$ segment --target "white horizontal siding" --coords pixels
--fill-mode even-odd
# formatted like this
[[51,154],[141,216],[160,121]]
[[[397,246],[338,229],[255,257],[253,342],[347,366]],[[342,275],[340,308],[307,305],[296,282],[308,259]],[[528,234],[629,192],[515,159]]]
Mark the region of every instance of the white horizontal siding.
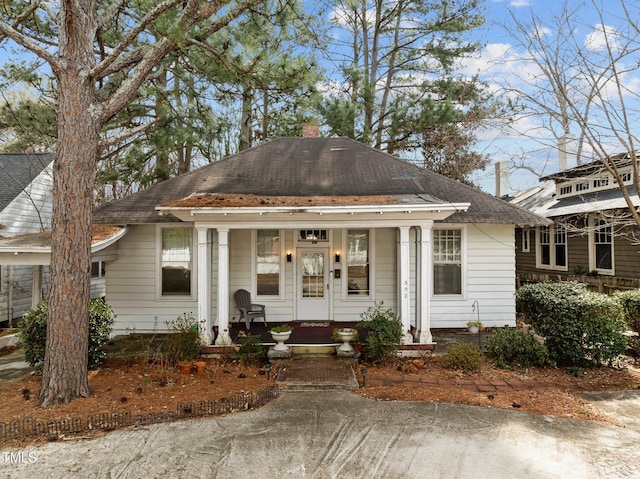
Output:
[[[514,230],[512,226],[492,225],[459,225],[465,232],[465,250],[467,254],[464,268],[465,294],[457,297],[431,297],[432,328],[465,327],[467,321],[478,318],[472,308],[474,301],[478,301],[481,321],[488,326],[501,326],[515,322],[515,279]],[[165,323],[183,313],[197,312],[197,300],[159,300],[156,296],[156,226],[144,225],[133,227],[119,243],[117,260],[106,264],[107,300],[117,314],[117,331],[134,330],[141,332],[166,329]],[[342,270],[341,278],[331,280],[332,319],[337,322],[359,320],[362,313],[379,301],[395,312],[397,307],[397,234],[395,228],[376,229],[371,271],[374,276],[374,297],[365,299],[346,297],[343,292],[343,282],[347,280],[346,262],[332,264],[332,268]],[[239,321],[239,314],[232,293],[241,288],[251,291],[256,285],[252,275],[252,232],[248,230],[230,230],[229,239],[229,321]],[[283,293],[280,298],[253,298],[254,302],[265,304],[268,322],[287,322],[295,319],[295,260],[290,263],[284,262]],[[211,231],[211,291],[212,301],[211,316],[216,323],[218,279],[217,232]],[[331,256],[336,249],[343,250],[343,230],[332,231]],[[284,230],[284,250],[294,251],[295,230]],[[411,266],[411,277],[415,283],[415,238],[412,231]],[[414,286],[411,291],[411,309],[415,311],[416,291]],[[425,289],[430,293],[432,285],[424,285]]]
[[[478,319],[478,308],[480,319],[485,326],[494,326],[515,325],[515,238],[513,225],[490,225],[483,224],[465,226],[466,248],[467,255],[463,281],[466,281],[465,294],[460,297],[445,298],[432,295],[432,328],[465,327],[468,321]],[[474,300],[479,306],[473,311]]]
[[192,313],[197,316],[197,299],[181,300],[157,300],[156,295],[156,264],[157,260],[156,243],[156,227],[152,225],[131,226],[129,231],[118,243],[118,259],[107,263],[105,276],[106,288],[106,300],[116,315],[114,334],[122,334],[130,332],[162,332],[167,330],[167,322],[175,319],[183,313]]

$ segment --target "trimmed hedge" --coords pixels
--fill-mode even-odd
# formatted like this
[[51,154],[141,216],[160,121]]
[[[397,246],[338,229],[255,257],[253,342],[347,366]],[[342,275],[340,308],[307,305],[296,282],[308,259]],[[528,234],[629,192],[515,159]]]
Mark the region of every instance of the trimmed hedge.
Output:
[[520,310],[531,322],[537,332],[545,338],[551,359],[561,366],[581,367],[590,365],[611,364],[619,355],[624,354],[627,344],[627,339],[625,335],[626,325],[622,306],[615,298],[602,294],[588,291],[585,285],[577,282],[548,282],[522,286],[517,293],[518,305]]
[[[19,323],[20,334],[24,343],[24,349],[25,361],[31,366],[38,370],[42,368],[45,354],[48,308],[48,303],[44,300],[35,308],[26,313]],[[106,353],[103,348],[109,339],[115,320],[115,316],[110,306],[102,299],[98,298],[91,301],[89,307],[89,333],[88,356],[88,367],[91,368],[106,358]]]
[[496,359],[497,366],[502,368],[509,367],[542,367],[553,365],[547,347],[539,342],[531,333],[515,328],[505,327],[496,329],[494,333],[487,339],[486,350],[489,355]]
[[625,319],[628,326],[632,331],[640,332],[640,289],[624,291],[618,291],[613,294],[613,297],[619,302],[623,309],[625,315]]

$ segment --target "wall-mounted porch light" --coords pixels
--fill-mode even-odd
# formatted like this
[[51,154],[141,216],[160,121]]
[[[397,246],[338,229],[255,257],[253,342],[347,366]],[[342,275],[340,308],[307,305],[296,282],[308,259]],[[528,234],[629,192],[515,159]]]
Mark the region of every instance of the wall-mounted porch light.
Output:
[[287,251],[286,255],[286,259],[288,263],[291,263],[292,261],[292,255],[291,251]]
[[340,263],[341,259],[341,255],[340,250],[337,250],[335,253],[335,258],[334,256],[335,263]]

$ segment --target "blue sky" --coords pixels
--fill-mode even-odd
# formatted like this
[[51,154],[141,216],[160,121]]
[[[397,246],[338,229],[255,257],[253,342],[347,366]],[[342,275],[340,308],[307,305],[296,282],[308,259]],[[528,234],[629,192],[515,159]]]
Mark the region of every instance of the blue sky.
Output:
[[[486,4],[487,10],[487,23],[484,29],[482,40],[487,43],[481,54],[465,68],[468,73],[479,73],[481,77],[492,84],[503,83],[507,80],[511,83],[526,88],[523,84],[518,82],[516,75],[531,72],[532,65],[517,59],[525,55],[502,25],[512,26],[511,12],[519,20],[525,22],[530,19],[532,13],[551,25],[554,14],[559,14],[563,1],[535,0],[488,0]],[[539,123],[532,118],[518,118],[511,124],[513,130],[509,132],[495,128],[482,132],[482,140],[479,144],[480,150],[490,155],[492,162],[508,160],[512,155],[521,155],[529,161],[532,167],[544,174],[548,174],[557,171],[557,153],[554,147],[555,141],[538,129]],[[597,46],[599,39],[597,26],[603,23],[598,17],[594,4],[600,8],[604,15],[604,21],[607,31],[612,32],[623,26],[622,12],[619,0],[587,0],[583,2],[569,0],[568,5],[570,9],[578,9],[580,21],[576,26],[575,38],[579,42]],[[539,184],[536,176],[527,171],[510,169],[509,189],[513,191],[529,188]],[[484,171],[475,173],[474,181],[486,191],[493,193],[495,189],[495,177],[493,165]],[[630,72],[625,79],[631,90],[635,90],[635,82],[640,80],[640,75]],[[621,150],[619,146],[612,142],[608,146],[610,154]],[[638,12],[636,2],[627,0],[627,6]],[[550,30],[542,34],[553,36],[554,32]],[[507,67],[505,59],[510,60]]]

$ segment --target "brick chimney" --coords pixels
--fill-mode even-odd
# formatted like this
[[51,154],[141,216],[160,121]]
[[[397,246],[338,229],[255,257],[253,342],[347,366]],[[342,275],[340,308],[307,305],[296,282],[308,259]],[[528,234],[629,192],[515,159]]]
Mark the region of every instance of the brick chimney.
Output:
[[316,122],[304,122],[302,125],[302,136],[305,138],[319,138],[320,136],[319,124]]

